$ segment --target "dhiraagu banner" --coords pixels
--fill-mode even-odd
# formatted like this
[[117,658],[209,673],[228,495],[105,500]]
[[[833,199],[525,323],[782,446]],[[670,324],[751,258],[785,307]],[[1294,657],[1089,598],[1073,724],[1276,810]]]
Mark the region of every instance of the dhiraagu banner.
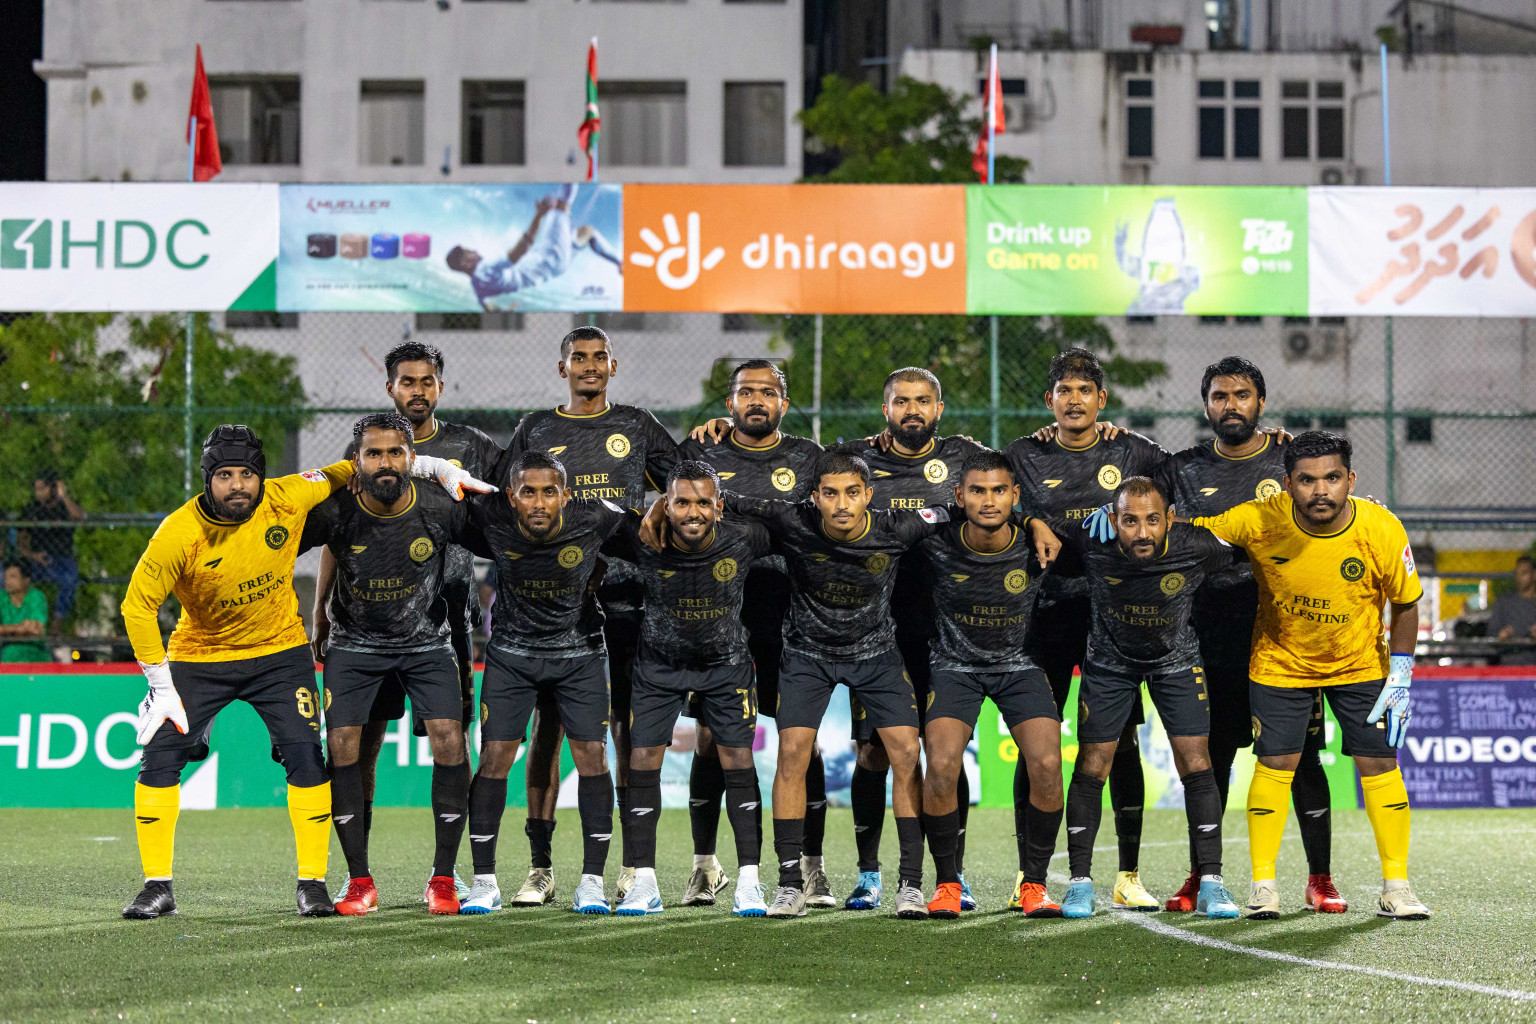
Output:
[[1132,187],[1022,186],[972,186],[967,189],[967,306],[970,313],[1120,315],[1308,314],[1307,190],[1303,188]]

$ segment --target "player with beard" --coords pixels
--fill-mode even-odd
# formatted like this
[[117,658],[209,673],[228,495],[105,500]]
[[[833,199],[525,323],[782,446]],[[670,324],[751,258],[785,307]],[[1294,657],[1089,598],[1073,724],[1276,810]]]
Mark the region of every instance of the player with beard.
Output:
[[[1004,449],[1019,484],[1023,506],[1047,518],[1078,523],[1102,505],[1125,478],[1153,475],[1167,455],[1161,447],[1134,431],[1100,432],[1096,420],[1108,401],[1103,368],[1096,356],[1083,348],[1068,348],[1051,359],[1045,398],[1053,412],[1057,428],[1054,436],[1019,438]],[[1065,706],[1074,668],[1082,665],[1086,652],[1091,611],[1084,581],[1053,576],[1045,581],[1036,610],[1034,658],[1049,678],[1058,708]],[[1116,749],[1109,784],[1119,846],[1119,871],[1113,897],[1116,907],[1153,912],[1160,906],[1140,882],[1138,867],[1145,786],[1135,728],[1143,719],[1140,702],[1135,703]],[[1015,823],[1021,858],[1027,849],[1027,826],[1023,812],[1029,805],[1029,775],[1023,762],[1016,766],[1014,784]]]
[[[802,501],[810,496],[814,463],[822,448],[816,442],[784,433],[779,429],[789,401],[783,372],[769,360],[755,359],[743,362],[731,372],[727,398],[728,418],[715,437],[707,426],[699,428],[679,446],[678,459],[702,462],[716,471],[725,487],[742,496]],[[710,905],[729,881],[715,855],[721,803],[728,784],[707,721],[694,715],[698,722],[697,742],[689,778],[689,807],[695,858],[683,899],[684,905]],[[783,649],[782,631],[789,600],[789,583],[782,556],[773,555],[754,561],[746,576],[741,618],[747,630],[761,714],[772,718],[777,701],[779,665]],[[823,866],[822,852],[827,806],[824,764],[819,746],[814,744],[806,778],[807,806],[803,871],[809,906],[836,906]]]
[[330,601],[335,623],[324,652],[327,742],[331,763],[333,821],[348,864],[347,891],[335,901],[338,914],[361,915],[379,910],[379,896],[369,868],[365,786],[359,757],[361,737],[385,682],[401,685],[428,737],[433,759],[431,800],[436,839],[434,866],[426,897],[431,914],[457,914],[461,908],[454,881],[454,864],[468,812],[470,769],[466,758],[459,669],[450,639],[447,559],[451,542],[465,531],[466,509],[436,487],[416,486],[409,476],[413,453],[411,421],[397,413],[377,413],[359,419],[352,430],[361,494],[339,492],[315,508],[306,519],[304,540],[325,545],[335,569],[336,586]]
[[[870,468],[876,495],[871,508],[918,509],[952,502],[962,462],[982,447],[963,436],[936,437],[944,406],[940,382],[932,372],[915,366],[893,371],[884,382],[882,412],[887,424],[886,435],[875,442],[859,439],[836,449],[864,459]],[[851,910],[875,909],[880,906],[882,884],[879,856],[885,813],[889,761],[866,715],[854,699],[852,717],[856,756],[850,791],[858,859],[859,881],[844,905]],[[929,702],[929,644],[937,629],[929,610],[931,589],[927,578],[912,559],[900,565],[892,596],[897,642],[917,696],[921,721]],[[969,781],[963,769],[957,779],[958,825],[955,860],[962,909],[973,910],[976,905],[963,874],[965,830],[970,802]]]
[[[510,469],[526,451],[543,451],[555,456],[567,470],[569,486],[575,499],[606,500],[635,512],[644,509],[646,489],[659,490],[676,460],[676,444],[650,411],[609,402],[607,390],[619,367],[608,335],[596,326],[583,326],[570,331],[562,340],[557,372],[568,382],[569,396],[565,405],[523,416],[492,479],[501,487],[510,487]],[[528,820],[525,829],[532,845],[533,861],[527,880],[512,901],[514,906],[537,906],[554,899],[554,882],[549,854],[559,788],[560,721],[545,702],[540,703],[526,757]],[[605,614],[604,630],[612,679],[612,729],[617,755],[617,796],[621,812],[627,795],[629,696],[634,654],[638,643],[642,587],[632,576],[632,567],[610,560],[597,594]],[[623,865],[614,896],[621,901],[633,879],[632,865]]]
[[1103,790],[1118,743],[1145,680],[1164,727],[1184,790],[1189,839],[1196,852],[1200,876],[1195,911],[1205,917],[1236,918],[1239,910],[1221,881],[1222,807],[1208,752],[1211,713],[1191,617],[1196,589],[1208,574],[1228,568],[1241,554],[1206,530],[1184,523],[1170,525],[1172,509],[1157,484],[1147,477],[1129,477],[1117,485],[1111,504],[1115,538],[1099,543],[1074,523],[1056,522],[1065,547],[1057,570],[1085,576],[1093,618],[1079,693],[1077,736],[1080,744],[1066,804],[1071,880],[1060,910],[1068,919],[1092,916],[1095,904],[1091,867],[1103,800]]
[[[1257,429],[1266,401],[1265,378],[1258,367],[1244,358],[1229,356],[1205,368],[1201,386],[1205,415],[1216,437],[1175,454],[1164,465],[1157,478],[1182,518],[1214,516],[1248,500],[1269,498],[1280,492],[1285,472],[1282,438]],[[1253,743],[1249,698],[1249,667],[1258,596],[1252,568],[1245,562],[1209,575],[1195,596],[1194,621],[1211,702],[1210,755],[1224,810],[1236,751]],[[1292,787],[1298,825],[1309,866],[1304,905],[1318,912],[1343,913],[1348,903],[1331,881],[1330,789],[1319,755],[1324,739],[1319,704]],[[1164,903],[1166,911],[1193,911],[1199,887],[1199,873],[1192,850],[1190,874],[1180,891]]]

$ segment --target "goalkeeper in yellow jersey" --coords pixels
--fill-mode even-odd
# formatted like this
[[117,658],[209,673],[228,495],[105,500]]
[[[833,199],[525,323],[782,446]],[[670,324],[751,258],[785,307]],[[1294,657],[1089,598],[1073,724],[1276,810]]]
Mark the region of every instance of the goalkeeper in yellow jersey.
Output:
[[[297,908],[301,916],[324,917],[335,912],[325,886],[330,824],[330,788],[320,742],[320,693],[291,581],[306,513],[351,479],[356,467],[348,460],[318,470],[267,480],[262,442],[247,425],[221,425],[205,439],[201,461],[205,490],[162,521],[134,570],[122,608],[126,629],[150,689],[139,710],[138,739],[144,746],[135,793],[137,832],[146,885],[122,913],[132,920],[177,913],[170,881],[181,772],[189,761],[206,758],[214,715],[236,699],[248,702],[264,720],[288,780],[288,807],[295,834],[298,868]],[[434,477],[457,498],[463,490],[492,490],[446,460],[417,458],[414,473]],[[167,651],[156,620],[159,606],[173,591],[183,607]]]

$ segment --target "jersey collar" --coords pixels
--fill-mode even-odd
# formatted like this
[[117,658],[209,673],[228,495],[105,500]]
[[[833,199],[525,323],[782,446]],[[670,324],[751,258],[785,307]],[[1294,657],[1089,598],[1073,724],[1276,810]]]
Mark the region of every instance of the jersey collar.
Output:
[[691,554],[695,555],[704,553],[712,548],[717,539],[718,529],[718,521],[712,525],[708,543],[702,548],[695,551],[685,548],[678,544],[675,535],[670,536],[670,546],[675,550],[684,554]]
[[1097,445],[1102,440],[1102,435],[1095,429],[1093,439],[1089,444],[1078,447],[1071,446],[1062,442],[1059,427],[1058,432],[1053,441],[1058,447],[1071,452],[1079,452],[1086,451]]
[[606,403],[604,408],[599,412],[587,414],[576,414],[568,413],[558,406],[553,410],[557,415],[564,418],[580,420],[590,420],[600,418],[607,415],[613,408],[612,403]]
[[1341,529],[1333,533],[1327,534],[1316,534],[1306,529],[1299,519],[1294,499],[1291,500],[1291,516],[1293,523],[1299,531],[1310,538],[1321,539],[1332,539],[1341,536],[1349,531],[1360,517],[1360,510],[1355,497],[1351,494],[1348,498],[1351,509],[1351,514],[1349,523]]
[[441,422],[433,415],[433,430],[425,437],[413,439],[413,444],[420,444],[434,439],[440,431],[442,426]]
[[1228,456],[1221,452],[1218,441],[1213,440],[1212,444],[1214,453],[1223,460],[1236,462],[1245,461],[1254,458],[1268,450],[1272,441],[1272,435],[1264,435],[1264,443],[1260,448],[1245,456]]
[[752,447],[741,444],[735,440],[735,429],[732,428],[726,439],[729,444],[741,451],[752,453],[764,453],[775,450],[783,443],[784,436],[781,430],[776,432],[776,439],[773,444],[765,447]]
[[931,437],[928,444],[920,451],[912,455],[906,455],[897,451],[893,443],[886,453],[894,457],[914,460],[927,456],[933,452],[937,443],[937,436]]
[[411,491],[411,498],[406,507],[397,513],[386,515],[375,513],[368,509],[362,500],[362,495],[358,495],[357,504],[359,509],[371,517],[382,520],[394,519],[404,515],[414,508],[417,502],[418,495],[413,479],[410,483]]
[[1009,523],[1012,534],[1008,543],[1004,548],[994,552],[984,552],[971,547],[966,540],[965,527],[969,524],[962,522],[959,536],[962,544],[970,553],[982,557],[993,557],[1009,552],[1017,541],[1020,532],[1018,528]]

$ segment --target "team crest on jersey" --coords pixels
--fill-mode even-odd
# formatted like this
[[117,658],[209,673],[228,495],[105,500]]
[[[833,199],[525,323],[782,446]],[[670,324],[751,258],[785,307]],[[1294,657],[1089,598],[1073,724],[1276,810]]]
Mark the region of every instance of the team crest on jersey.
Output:
[[877,552],[869,557],[866,561],[866,567],[871,574],[879,575],[883,573],[889,568],[890,562],[889,556],[884,553]]
[[274,550],[281,549],[290,536],[287,528],[280,525],[274,525],[265,532],[264,538],[267,545]]
[[1115,465],[1106,465],[1101,468],[1097,476],[1097,480],[1101,487],[1107,490],[1112,490],[1120,485],[1122,478],[1120,470]]
[[1028,587],[1028,574],[1023,570],[1013,570],[1006,575],[1004,581],[1004,588],[1008,593],[1015,594],[1023,592]]
[[1183,590],[1186,580],[1183,575],[1175,572],[1163,576],[1159,584],[1161,592],[1168,596],[1172,596]]
[[924,478],[931,483],[941,483],[947,479],[949,474],[949,468],[943,460],[935,458],[928,461],[923,468]]
[[1258,500],[1266,500],[1273,497],[1280,492],[1282,488],[1278,481],[1267,478],[1258,483],[1255,490],[1255,495]]
[[433,555],[435,548],[430,538],[426,537],[419,537],[412,542],[409,548],[409,556],[416,563],[423,563]]
[[1343,579],[1350,582],[1355,582],[1359,580],[1365,575],[1366,567],[1362,560],[1353,556],[1344,560],[1340,566],[1340,573]]
[[715,563],[713,570],[713,577],[720,582],[728,582],[736,576],[738,571],[738,566],[735,560],[730,558],[723,558]]
[[557,556],[558,563],[563,567],[568,569],[576,566],[583,560],[583,550],[577,545],[569,545],[562,549]]
[[616,459],[622,459],[630,455],[631,445],[629,440],[623,433],[616,433],[607,438],[605,446],[608,453]]
[[795,487],[797,480],[796,475],[793,470],[787,467],[780,467],[773,472],[770,479],[773,486],[781,492],[789,492]]

